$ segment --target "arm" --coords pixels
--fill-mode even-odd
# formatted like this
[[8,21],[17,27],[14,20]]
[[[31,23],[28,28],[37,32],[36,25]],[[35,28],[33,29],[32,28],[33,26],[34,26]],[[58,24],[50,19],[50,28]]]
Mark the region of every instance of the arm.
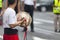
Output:
[[36,5],[36,0],[34,0],[34,9]]
[[[8,7],[8,0],[5,1],[6,5],[5,5],[4,4],[4,0],[3,2],[3,9],[5,9]],[[5,6],[7,7],[4,8],[4,6]]]
[[8,0],[6,0],[6,9],[8,6]]
[[22,6],[22,11],[24,11],[24,0],[22,2],[21,8]]
[[4,1],[2,1],[2,9],[0,15],[1,17],[3,15],[4,7]]
[[4,13],[5,9],[4,8],[1,12],[0,16],[2,16]]
[[[0,16],[2,16],[3,15],[5,10],[8,6],[8,0],[6,0],[6,5],[4,5],[4,0],[2,3],[2,10]],[[6,6],[6,8],[3,7]]]
[[13,24],[9,24],[10,28],[13,28],[17,26],[20,26],[21,24],[24,20],[20,21],[19,21]]
[[18,12],[20,12],[20,0],[18,0]]
[[[10,13],[8,17],[9,17],[8,21],[9,19],[8,23],[11,29],[12,28],[13,28],[17,26],[20,26],[21,24],[24,20],[23,18],[21,21],[17,21],[16,17],[16,13],[15,15],[13,12],[7,12]],[[13,13],[13,15],[11,14]]]

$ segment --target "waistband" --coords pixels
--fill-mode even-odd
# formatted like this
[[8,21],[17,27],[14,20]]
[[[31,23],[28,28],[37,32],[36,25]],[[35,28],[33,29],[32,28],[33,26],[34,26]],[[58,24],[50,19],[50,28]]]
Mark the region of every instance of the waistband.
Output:
[[5,28],[4,29],[4,34],[13,35],[13,34],[17,34],[18,32],[18,30],[17,29]]
[[55,13],[53,14],[60,15],[60,13]]
[[33,5],[30,5],[24,4],[25,6],[29,6],[33,7]]

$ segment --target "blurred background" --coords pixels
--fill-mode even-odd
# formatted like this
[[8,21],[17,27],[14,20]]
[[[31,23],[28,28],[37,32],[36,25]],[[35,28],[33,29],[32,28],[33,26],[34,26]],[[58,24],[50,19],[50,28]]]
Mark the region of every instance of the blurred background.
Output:
[[[31,31],[30,33],[30,27],[28,27],[27,38],[27,40],[60,40],[60,33],[58,33],[54,32],[54,15],[52,9],[53,11],[53,1],[55,0],[37,0],[36,7],[35,5],[36,10],[34,12],[34,17],[33,15],[34,19],[34,31],[36,31],[32,33]],[[16,28],[20,31],[18,33],[20,40],[23,40],[23,31],[22,33],[23,28],[19,27]],[[0,26],[0,40],[4,39],[3,38],[3,28],[1,24]],[[6,3],[6,1],[4,0],[4,3]],[[4,4],[4,5],[5,5],[6,4]]]
[[53,5],[53,0],[37,0],[36,6],[36,10],[41,11],[41,12],[44,11],[51,11],[52,13]]

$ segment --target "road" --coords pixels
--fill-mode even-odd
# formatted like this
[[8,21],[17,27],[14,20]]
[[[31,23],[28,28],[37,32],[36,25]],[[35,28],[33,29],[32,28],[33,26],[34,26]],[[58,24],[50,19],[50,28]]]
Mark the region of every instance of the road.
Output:
[[[35,13],[34,11],[34,28],[35,32],[31,33],[33,32],[30,32],[30,27],[28,27],[27,38],[27,40],[60,40],[60,33],[56,32],[58,33],[54,32],[54,14],[51,12],[40,12],[36,11]],[[18,30],[19,40],[23,40],[23,31],[22,33],[23,28],[19,27],[17,27]],[[0,26],[0,40],[4,39],[3,38],[2,36],[3,34],[3,28],[4,27]]]

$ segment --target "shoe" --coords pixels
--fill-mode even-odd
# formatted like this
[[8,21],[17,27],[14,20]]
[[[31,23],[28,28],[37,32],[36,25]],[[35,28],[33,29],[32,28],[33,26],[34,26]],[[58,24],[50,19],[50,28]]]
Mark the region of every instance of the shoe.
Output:
[[55,32],[57,32],[57,29],[55,29]]

